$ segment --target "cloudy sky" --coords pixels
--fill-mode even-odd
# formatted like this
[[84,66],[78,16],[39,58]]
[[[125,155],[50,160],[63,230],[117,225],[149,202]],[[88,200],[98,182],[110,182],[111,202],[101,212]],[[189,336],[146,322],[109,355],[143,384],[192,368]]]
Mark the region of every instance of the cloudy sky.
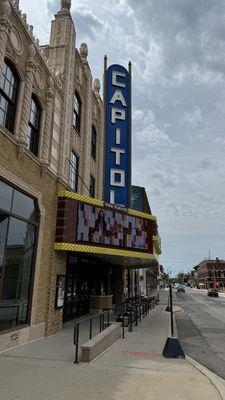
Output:
[[[162,241],[163,254],[161,260],[166,270],[171,269],[173,273],[189,270],[211,252],[211,257],[225,258],[225,4],[223,0],[72,0],[72,12],[77,32],[77,48],[83,42],[87,42],[89,49],[89,61],[94,77],[102,78],[103,70],[103,58],[106,53],[110,63],[122,63],[125,67],[130,59],[133,64],[133,183],[146,187],[153,213],[158,217],[158,223]],[[59,8],[59,0],[20,0],[21,9],[28,14],[28,20],[34,27],[34,32],[43,45],[49,41],[50,20]]]

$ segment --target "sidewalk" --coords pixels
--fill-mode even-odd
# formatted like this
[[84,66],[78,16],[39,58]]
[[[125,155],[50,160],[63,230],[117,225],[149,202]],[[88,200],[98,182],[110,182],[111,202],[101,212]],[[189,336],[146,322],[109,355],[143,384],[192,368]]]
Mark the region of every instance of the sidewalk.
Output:
[[[168,333],[169,314],[164,311],[168,296],[168,292],[161,292],[161,303],[131,332],[126,335],[124,340],[120,340],[90,364],[82,363],[75,365],[70,362],[58,358],[52,359],[50,350],[42,352],[43,340],[35,342],[35,349],[27,351],[28,345],[0,354],[0,396],[1,400],[93,400],[182,400],[218,400],[222,398],[214,384],[213,374],[195,362],[186,360],[166,359],[161,355]],[[55,338],[55,355],[59,354],[62,336],[58,336],[61,338],[59,344]],[[224,381],[218,377],[221,391],[225,388]],[[71,354],[74,349],[71,345]]]

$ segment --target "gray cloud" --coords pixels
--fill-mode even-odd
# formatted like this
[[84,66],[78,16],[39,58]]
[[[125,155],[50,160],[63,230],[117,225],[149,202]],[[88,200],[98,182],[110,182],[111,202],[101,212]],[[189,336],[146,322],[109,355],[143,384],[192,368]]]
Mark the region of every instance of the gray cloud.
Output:
[[90,7],[84,4],[78,4],[75,8],[72,13],[73,18],[76,24],[77,31],[85,37],[90,37],[88,38],[94,39],[97,33],[102,29],[104,25],[103,21],[94,14]]
[[[145,33],[144,41],[149,43],[149,54],[154,56],[154,52],[158,54],[158,63],[163,75],[159,79],[173,82],[178,84],[183,82],[183,80],[190,76],[200,82],[205,81],[209,83],[217,79],[221,79],[221,73],[224,77],[225,69],[225,60],[223,56],[225,49],[224,36],[225,38],[225,23],[224,2],[221,0],[159,0],[144,0],[137,2],[134,0],[127,0],[127,3],[133,10],[135,17]],[[146,59],[145,64],[145,69],[150,68]],[[152,47],[157,48],[152,52]]]

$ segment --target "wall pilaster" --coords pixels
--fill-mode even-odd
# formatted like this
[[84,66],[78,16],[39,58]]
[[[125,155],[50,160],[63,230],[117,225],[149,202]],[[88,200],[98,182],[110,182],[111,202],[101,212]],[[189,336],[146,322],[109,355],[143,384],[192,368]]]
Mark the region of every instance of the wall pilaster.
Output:
[[6,49],[7,40],[11,29],[11,25],[9,19],[11,12],[11,8],[10,4],[8,0],[3,0],[5,1],[0,0],[0,77],[1,75],[2,69],[4,61]]
[[91,143],[92,121],[92,77],[90,69],[88,63],[87,59],[88,55],[88,49],[86,44],[82,43],[80,47],[80,52],[81,60],[83,64],[85,70],[86,78],[85,97],[84,113],[85,111],[84,120],[84,128],[83,133],[84,137],[83,142],[83,154],[87,155],[84,157],[82,161],[83,179],[86,185],[86,188],[83,184],[83,194],[87,196],[91,196],[88,189],[90,185],[90,171]]
[[34,45],[30,45],[28,51],[28,58],[26,63],[25,80],[25,84],[23,100],[20,126],[19,137],[19,142],[20,146],[26,146],[27,144],[27,133],[29,118],[30,111],[30,107],[32,92],[34,79],[35,65],[34,59],[36,52]]
[[50,78],[49,81],[49,85],[46,94],[46,98],[45,119],[45,123],[43,141],[42,161],[45,166],[48,166],[50,163],[50,150],[51,144],[52,128],[53,120],[54,104],[55,96],[54,87],[54,83],[52,78]]

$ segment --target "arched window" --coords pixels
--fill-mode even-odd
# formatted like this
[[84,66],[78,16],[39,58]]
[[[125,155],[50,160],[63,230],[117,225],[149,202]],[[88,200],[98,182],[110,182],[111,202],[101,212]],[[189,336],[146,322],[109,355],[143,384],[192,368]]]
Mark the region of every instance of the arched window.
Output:
[[40,125],[40,121],[41,109],[38,101],[34,95],[33,95],[31,99],[30,112],[27,134],[27,141],[29,150],[35,155],[37,156],[38,154],[39,137]]
[[16,105],[19,81],[18,76],[14,68],[11,63],[5,60],[2,71],[2,75],[0,79],[0,123],[8,129],[12,134],[13,132],[14,123],[15,117]]
[[74,95],[73,112],[73,126],[80,135],[81,119],[81,101],[79,96],[77,92],[76,91]]

